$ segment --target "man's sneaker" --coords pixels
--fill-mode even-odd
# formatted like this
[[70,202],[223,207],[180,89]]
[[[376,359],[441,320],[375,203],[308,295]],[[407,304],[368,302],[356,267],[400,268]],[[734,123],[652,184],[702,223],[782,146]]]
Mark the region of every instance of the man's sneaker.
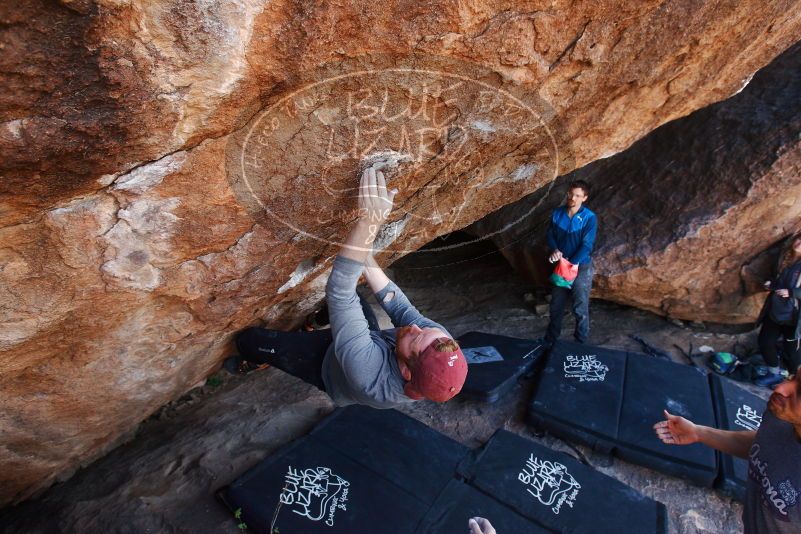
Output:
[[765,387],[772,388],[782,382],[786,377],[781,373],[769,373],[754,379],[753,383],[757,385]]
[[242,356],[236,355],[225,359],[223,366],[229,373],[236,375],[245,375],[255,371],[266,369],[270,366],[267,363],[261,364],[244,359]]

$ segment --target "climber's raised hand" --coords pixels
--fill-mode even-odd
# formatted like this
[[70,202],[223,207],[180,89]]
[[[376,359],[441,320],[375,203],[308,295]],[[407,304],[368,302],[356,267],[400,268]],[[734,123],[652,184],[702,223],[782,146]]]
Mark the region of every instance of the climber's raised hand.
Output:
[[388,217],[393,207],[393,200],[397,190],[387,191],[385,179],[383,173],[371,167],[364,170],[361,177],[358,197],[359,215],[357,223],[351,230],[339,254],[363,264],[371,251],[373,243],[378,235],[381,227]]
[[374,167],[369,167],[362,172],[358,196],[359,206],[359,217],[370,224],[379,226],[385,222],[392,210],[394,197],[397,192],[395,189],[387,191],[385,177],[381,171],[376,171]]

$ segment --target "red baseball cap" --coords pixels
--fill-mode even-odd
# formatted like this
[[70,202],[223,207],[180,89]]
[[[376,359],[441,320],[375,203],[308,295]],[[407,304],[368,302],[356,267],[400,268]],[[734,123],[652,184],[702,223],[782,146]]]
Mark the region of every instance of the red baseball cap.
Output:
[[467,375],[468,367],[467,361],[455,341],[449,338],[438,338],[431,343],[418,357],[410,363],[412,375],[411,380],[406,384],[405,394],[416,401],[424,398],[438,402],[444,402],[452,398],[461,391]]

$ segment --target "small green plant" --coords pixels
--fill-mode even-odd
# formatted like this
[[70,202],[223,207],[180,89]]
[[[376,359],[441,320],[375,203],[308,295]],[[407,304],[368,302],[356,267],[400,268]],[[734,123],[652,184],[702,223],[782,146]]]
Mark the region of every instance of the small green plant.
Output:
[[239,508],[234,512],[234,517],[238,522],[237,527],[241,530],[243,531],[247,529],[247,525],[246,524],[242,519],[242,510],[243,509]]

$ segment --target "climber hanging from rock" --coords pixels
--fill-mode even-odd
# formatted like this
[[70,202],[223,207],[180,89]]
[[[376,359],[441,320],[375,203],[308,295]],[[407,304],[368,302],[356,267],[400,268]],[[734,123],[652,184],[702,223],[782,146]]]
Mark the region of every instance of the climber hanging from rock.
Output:
[[[378,232],[391,211],[396,190],[388,191],[383,173],[372,165],[362,173],[359,194],[359,218],[333,262],[333,268],[326,286],[326,296],[331,328],[326,330],[287,332],[255,327],[246,329],[235,337],[239,355],[226,360],[226,368],[235,372],[244,372],[268,364],[296,376],[326,392],[337,405],[363,404],[378,408],[390,408],[420,399],[445,402],[459,393],[467,376],[467,362],[460,348],[443,326],[425,317],[413,306],[400,288],[387,277],[371,255],[371,248]],[[389,316],[395,328],[380,331],[369,306],[362,305],[355,288],[362,272],[379,303]]]

